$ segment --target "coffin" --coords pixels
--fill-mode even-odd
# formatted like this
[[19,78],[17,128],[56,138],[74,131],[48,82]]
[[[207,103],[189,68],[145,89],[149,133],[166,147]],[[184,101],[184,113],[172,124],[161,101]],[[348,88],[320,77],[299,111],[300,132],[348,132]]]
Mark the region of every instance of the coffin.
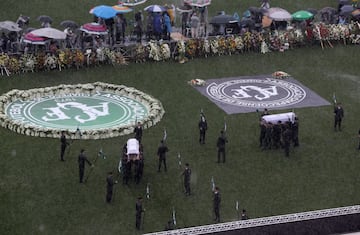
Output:
[[270,122],[274,124],[278,123],[278,121],[281,121],[283,123],[289,122],[294,123],[295,119],[296,116],[294,112],[289,112],[287,113],[276,114],[270,115],[266,115],[262,116],[262,120],[263,120],[269,123]]

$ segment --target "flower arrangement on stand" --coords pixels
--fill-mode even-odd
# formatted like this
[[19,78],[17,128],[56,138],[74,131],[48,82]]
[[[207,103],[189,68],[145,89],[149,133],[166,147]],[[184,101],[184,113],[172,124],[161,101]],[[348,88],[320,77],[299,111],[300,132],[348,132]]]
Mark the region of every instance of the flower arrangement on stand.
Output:
[[265,41],[264,39],[261,43],[261,47],[260,52],[263,54],[270,52],[271,52],[266,42]]
[[225,55],[227,53],[228,49],[227,41],[225,37],[219,37],[218,40],[218,54],[221,55]]
[[203,53],[205,57],[209,57],[207,56],[210,55],[211,51],[211,47],[210,43],[208,39],[204,39],[202,45],[201,49],[200,50],[202,51],[202,55]]
[[73,51],[73,55],[72,57],[74,66],[78,69],[82,67],[84,64],[85,58],[83,52],[80,50],[78,49]]
[[196,56],[197,48],[197,43],[196,39],[189,39],[186,44],[186,56],[192,58],[194,58]]
[[236,50],[240,52],[242,52],[244,48],[244,43],[242,37],[238,36],[237,35],[234,39],[236,47]]
[[210,44],[211,52],[215,55],[219,53],[219,46],[217,38],[216,38],[212,40],[211,39]]
[[18,58],[12,57],[9,60],[8,65],[9,71],[10,69],[11,74],[16,74],[20,72],[21,71],[20,66],[20,64]]
[[44,65],[47,70],[52,70],[57,68],[59,63],[58,61],[58,57],[57,57],[54,55],[52,55],[48,53],[45,58]]
[[59,56],[58,60],[59,64],[59,70],[61,71],[62,68],[70,68],[72,64],[72,53],[70,49],[66,49],[64,50],[60,50],[59,52]]
[[137,45],[135,50],[134,61],[137,63],[142,63],[146,61],[147,57],[150,57],[147,54],[147,47],[146,47],[141,44],[140,44],[138,45]]
[[176,45],[177,53],[177,61],[178,59],[179,63],[183,63],[187,62],[188,59],[187,58],[185,54],[186,54],[186,50],[185,43],[183,40],[181,40],[177,42],[177,47]]
[[156,41],[150,41],[149,44],[149,58],[154,60],[156,61],[160,61],[161,59],[160,51],[160,47],[158,45]]
[[235,38],[233,35],[228,37],[227,36],[226,41],[228,49],[228,54],[230,55],[234,54],[237,50],[237,46],[236,43]]
[[34,72],[36,64],[37,63],[36,60],[35,56],[32,54],[23,54],[20,58],[20,65],[22,72]]
[[171,54],[169,45],[167,43],[163,43],[162,45],[161,43],[160,49],[160,53],[161,57],[159,57],[163,60],[167,60],[171,58]]
[[10,72],[7,67],[8,65],[9,60],[9,56],[7,54],[3,53],[1,54],[0,55],[0,69],[1,75],[7,74],[5,75],[10,76]]

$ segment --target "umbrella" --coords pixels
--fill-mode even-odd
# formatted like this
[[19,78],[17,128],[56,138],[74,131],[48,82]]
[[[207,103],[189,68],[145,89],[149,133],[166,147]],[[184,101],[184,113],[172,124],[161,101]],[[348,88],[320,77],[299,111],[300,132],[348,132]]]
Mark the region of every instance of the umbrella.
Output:
[[265,15],[266,15],[270,18],[275,21],[287,21],[292,19],[292,17],[290,13],[284,9],[278,7],[274,7],[266,10]]
[[17,23],[16,23],[12,21],[1,21],[0,24],[0,30],[6,30],[16,32],[18,32],[22,30]]
[[134,6],[142,4],[146,2],[148,0],[122,0],[124,1],[119,1],[119,4],[122,4],[124,6],[134,7]]
[[80,30],[89,34],[100,35],[104,35],[108,33],[106,27],[106,26],[96,23],[86,23],[80,27]]
[[345,5],[350,4],[350,1],[348,0],[339,0],[339,2],[338,0],[339,4]]
[[113,7],[105,5],[100,5],[93,8],[89,11],[89,13],[93,14],[98,17],[104,19],[108,19],[112,18],[116,16],[117,12]]
[[51,24],[53,20],[52,19],[50,16],[44,15],[42,15],[38,17],[37,20],[43,23],[50,23]]
[[247,11],[243,12],[243,17],[248,18],[251,16],[251,12],[249,10],[245,10]]
[[318,10],[313,8],[308,8],[305,10],[311,13],[315,16],[318,12]]
[[26,34],[25,33],[24,40],[22,40],[26,43],[37,45],[45,45],[46,43],[49,39],[45,37],[41,37],[34,35],[30,32]]
[[292,14],[292,16],[293,20],[297,20],[300,21],[309,19],[313,17],[313,14],[307,11],[303,10],[299,11],[298,11]]
[[219,15],[215,16],[211,18],[209,23],[212,24],[223,24],[234,23],[238,22],[234,16],[230,15]]
[[352,12],[352,16],[356,17],[360,16],[360,9],[357,9]]
[[74,29],[79,27],[77,23],[71,20],[65,20],[61,22],[60,25],[65,28],[72,28]]
[[127,13],[132,11],[134,10],[126,6],[120,5],[115,5],[111,7],[116,10],[118,14]]
[[254,26],[255,25],[255,21],[253,19],[247,18],[240,21],[240,26],[243,27],[248,27],[250,28]]
[[163,6],[157,5],[150,5],[146,7],[145,6],[144,10],[150,12],[165,12],[166,10]]
[[184,4],[185,3],[191,6],[199,7],[203,7],[207,6],[211,4],[211,0],[184,0]]
[[335,8],[331,7],[326,7],[322,8],[319,12],[320,13],[329,13],[333,14],[337,13],[337,10]]
[[27,33],[28,33],[36,29],[37,28],[29,27],[27,28],[26,28],[24,32]]
[[340,10],[340,14],[343,15],[348,15],[352,13],[355,9],[352,5],[345,5],[341,7]]
[[255,15],[258,14],[262,13],[264,9],[263,9],[256,7],[249,7],[249,9],[247,9],[251,12],[250,13]]
[[45,28],[42,28],[31,31],[31,34],[36,36],[39,37],[44,37],[54,39],[66,39],[66,33],[57,29],[49,27]]
[[175,9],[181,13],[188,13],[192,12],[192,7],[189,5],[185,4],[184,6],[178,7]]

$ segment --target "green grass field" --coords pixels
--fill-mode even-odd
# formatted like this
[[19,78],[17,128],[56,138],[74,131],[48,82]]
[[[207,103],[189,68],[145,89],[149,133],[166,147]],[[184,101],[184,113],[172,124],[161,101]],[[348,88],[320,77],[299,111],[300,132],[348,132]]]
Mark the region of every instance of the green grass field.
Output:
[[[64,163],[59,161],[60,140],[54,139],[29,137],[1,128],[0,135],[0,234],[137,234],[162,230],[170,218],[173,206],[177,213],[177,228],[209,224],[213,221],[212,207],[211,176],[220,188],[222,195],[221,217],[223,222],[236,220],[235,201],[239,201],[240,208],[246,208],[251,218],[359,204],[360,184],[358,173],[360,154],[356,148],[358,144],[357,132],[360,127],[360,89],[359,46],[338,44],[333,48],[321,49],[320,45],[291,50],[281,53],[277,52],[265,54],[248,53],[239,55],[195,59],[183,64],[168,62],[136,64],[120,67],[105,66],[80,70],[57,71],[25,74],[0,78],[0,94],[15,88],[20,89],[101,81],[133,87],[152,95],[161,101],[166,112],[161,122],[156,126],[145,130],[143,138],[145,150],[145,169],[143,181],[138,186],[131,182],[129,187],[119,184],[115,186],[114,201],[111,205],[105,203],[106,173],[117,168],[122,146],[129,136],[103,140],[89,141],[81,140],[75,141]],[[186,83],[193,78],[207,79],[224,77],[269,74],[278,70],[285,71],[327,100],[332,102],[332,95],[335,91],[338,101],[342,102],[345,112],[342,132],[333,132],[333,106],[295,109],[300,121],[300,147],[291,151],[289,159],[279,150],[261,151],[258,147],[258,118],[256,113],[228,115]],[[0,20],[15,20],[20,13],[31,16],[33,25],[37,24],[36,17],[41,14],[51,15],[57,22],[68,19],[86,23],[92,19],[87,10],[92,6],[103,3],[112,5],[113,1],[48,1],[42,0],[20,1],[4,0],[0,5],[4,7],[0,14]],[[94,160],[98,151],[102,147],[108,158],[98,160],[87,185],[78,185],[78,175],[77,156],[81,148],[85,148],[90,160]],[[219,130],[223,127],[224,116],[227,121],[228,135],[227,164],[216,164],[216,141]],[[181,191],[182,183],[177,158],[177,153],[181,153],[183,162],[189,162],[192,169],[192,196],[186,198]],[[168,134],[168,172],[157,173],[156,149],[166,126]],[[335,1],[273,1],[272,6],[286,7],[290,12],[309,7],[337,6]],[[138,196],[145,196],[146,183],[150,184],[151,198],[144,200],[145,213],[144,230],[139,232],[135,230],[135,201]],[[254,1],[226,0],[213,0],[210,11],[224,10],[231,13],[240,6],[239,12],[244,11]],[[199,146],[197,124],[201,107],[206,114],[209,127],[206,146]],[[151,3],[164,3],[164,1],[147,1]]]

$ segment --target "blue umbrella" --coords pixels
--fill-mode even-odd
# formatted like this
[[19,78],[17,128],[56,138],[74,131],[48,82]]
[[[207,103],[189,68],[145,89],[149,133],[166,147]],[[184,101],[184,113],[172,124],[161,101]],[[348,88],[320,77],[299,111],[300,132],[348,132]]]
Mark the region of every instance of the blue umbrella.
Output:
[[93,14],[98,17],[104,19],[109,19],[115,17],[118,12],[113,8],[114,7],[104,5],[100,5],[95,7],[90,10],[90,13]]
[[158,5],[151,5],[146,7],[145,6],[144,10],[150,12],[165,12],[166,10],[167,9],[162,6]]

